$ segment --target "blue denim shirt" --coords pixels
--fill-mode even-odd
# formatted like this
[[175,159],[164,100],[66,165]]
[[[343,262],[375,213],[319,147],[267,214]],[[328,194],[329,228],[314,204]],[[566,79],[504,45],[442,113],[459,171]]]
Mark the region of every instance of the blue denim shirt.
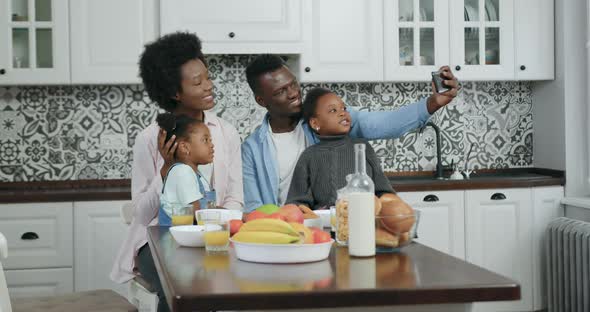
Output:
[[[269,115],[267,114],[262,123],[242,144],[243,179],[245,212],[249,212],[264,204],[278,204],[279,187],[279,175],[276,154],[270,133],[268,122]],[[381,111],[371,112],[350,110],[352,122],[350,136],[354,138],[375,139],[383,139],[396,138],[411,130],[424,126],[430,117],[426,105],[427,97],[417,102],[392,111]],[[319,140],[306,122],[302,124],[307,141],[311,144],[317,144]]]

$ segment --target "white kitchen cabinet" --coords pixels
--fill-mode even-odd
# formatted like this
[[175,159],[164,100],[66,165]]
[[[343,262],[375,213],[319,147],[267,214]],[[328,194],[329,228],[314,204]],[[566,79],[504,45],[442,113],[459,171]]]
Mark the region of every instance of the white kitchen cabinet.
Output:
[[[6,275],[7,285],[9,294],[11,299],[30,297],[52,297],[56,295],[68,294],[73,292],[73,273],[72,268],[53,268],[49,269],[14,270],[5,271]],[[11,255],[9,251],[9,259]]]
[[158,35],[158,13],[157,0],[130,0],[126,1],[108,0],[95,1],[91,0],[70,0],[70,19],[71,79],[73,84],[86,84],[90,83],[111,84],[141,83],[138,73],[138,61],[145,44],[156,39]]
[[373,81],[380,81],[384,80],[383,67],[383,0],[373,0],[369,1],[359,0],[324,0],[318,1],[306,0],[304,12],[304,49],[301,56],[300,73],[300,81],[305,82],[321,81],[340,82]]
[[554,0],[384,0],[384,64],[386,81],[427,81],[431,79],[430,72],[448,64],[461,81],[479,80],[537,80],[554,79]]
[[474,311],[524,311],[541,310],[546,308],[546,290],[544,272],[545,259],[544,248],[546,226],[554,219],[565,214],[560,203],[564,193],[562,185],[545,187],[452,191],[404,192],[397,193],[401,198],[421,213],[418,228],[418,242],[518,281],[521,286],[521,300],[495,303],[478,303],[474,305]]
[[0,230],[7,240],[9,257],[2,262],[9,291],[11,298],[16,298],[45,295],[49,296],[68,293],[73,291],[73,263],[72,202],[57,202],[55,203],[32,203],[4,204],[0,205]]
[[301,45],[302,5],[300,0],[218,0],[214,1],[204,0],[181,0],[177,1],[160,1],[160,17],[161,33],[165,34],[177,31],[184,31],[195,32],[203,42],[203,51],[207,54],[291,53],[301,53]]
[[457,75],[463,80],[507,80],[514,79],[515,75],[514,59],[515,55],[514,34],[514,0],[450,0],[450,31],[451,53],[451,63]]
[[539,310],[547,308],[547,287],[546,283],[547,279],[545,272],[547,255],[545,250],[547,225],[556,218],[564,216],[564,208],[560,203],[564,195],[564,189],[560,186],[554,186],[550,187],[540,187],[532,188],[533,216],[533,252],[532,256],[533,264],[533,310]]
[[0,53],[0,85],[60,84],[70,83],[69,59],[68,0],[37,1],[27,0],[0,0]]
[[515,49],[516,57],[515,62],[516,80],[529,80],[554,79],[554,0],[517,0],[515,3],[515,41]]
[[418,242],[461,259],[465,259],[465,235],[464,231],[465,227],[464,210],[464,191],[431,191],[427,192],[403,192],[397,193],[400,197],[416,210],[420,211],[420,216],[418,226]]
[[38,203],[8,204],[0,205],[0,230],[6,237],[10,255],[7,259],[3,261],[3,265],[6,270],[58,267],[71,267],[73,263],[72,202],[58,202],[56,203]]
[[470,262],[517,281],[521,287],[521,300],[489,303],[478,303],[474,304],[475,311],[530,311],[533,307],[532,293],[533,283],[532,259],[533,253],[533,206],[531,202],[532,193],[531,188],[515,189],[479,190],[465,190],[466,234],[466,260]]
[[430,80],[431,72],[437,70],[441,66],[449,64],[449,5],[448,0],[384,0],[384,52],[385,80],[421,81]]
[[127,289],[127,284],[117,284],[110,280],[109,275],[113,265],[115,257],[127,232],[128,225],[124,224],[120,215],[120,209],[127,201],[90,201],[86,202],[74,202],[75,254],[75,291],[84,291],[98,289],[111,289],[126,297]]

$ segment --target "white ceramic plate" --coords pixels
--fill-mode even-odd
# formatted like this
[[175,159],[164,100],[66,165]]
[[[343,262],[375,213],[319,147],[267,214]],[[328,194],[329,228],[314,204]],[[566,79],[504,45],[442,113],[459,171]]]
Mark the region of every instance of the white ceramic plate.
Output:
[[275,264],[257,263],[241,261],[233,257],[234,261],[231,265],[232,272],[239,278],[248,280],[273,282],[314,281],[329,278],[333,276],[332,269],[328,260],[306,263],[295,265]]
[[237,242],[229,238],[233,244],[237,258],[245,261],[263,263],[302,263],[319,261],[328,258],[334,240],[332,238],[329,242],[317,244],[271,244],[249,243]]

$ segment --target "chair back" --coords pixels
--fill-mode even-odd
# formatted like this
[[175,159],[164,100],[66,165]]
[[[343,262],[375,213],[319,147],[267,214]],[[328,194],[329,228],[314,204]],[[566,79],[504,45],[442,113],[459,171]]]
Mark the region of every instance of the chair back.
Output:
[[133,217],[133,213],[134,207],[132,203],[133,202],[128,202],[121,206],[120,212],[120,216],[124,224],[125,224],[129,225],[131,222]]

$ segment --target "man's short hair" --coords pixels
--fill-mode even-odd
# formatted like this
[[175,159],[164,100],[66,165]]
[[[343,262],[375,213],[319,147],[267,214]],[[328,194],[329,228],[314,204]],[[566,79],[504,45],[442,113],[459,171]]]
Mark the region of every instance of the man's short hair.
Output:
[[259,77],[266,73],[275,71],[285,65],[284,60],[280,56],[271,54],[263,54],[258,56],[248,65],[246,69],[246,73],[247,81],[253,93],[257,94],[259,90]]

